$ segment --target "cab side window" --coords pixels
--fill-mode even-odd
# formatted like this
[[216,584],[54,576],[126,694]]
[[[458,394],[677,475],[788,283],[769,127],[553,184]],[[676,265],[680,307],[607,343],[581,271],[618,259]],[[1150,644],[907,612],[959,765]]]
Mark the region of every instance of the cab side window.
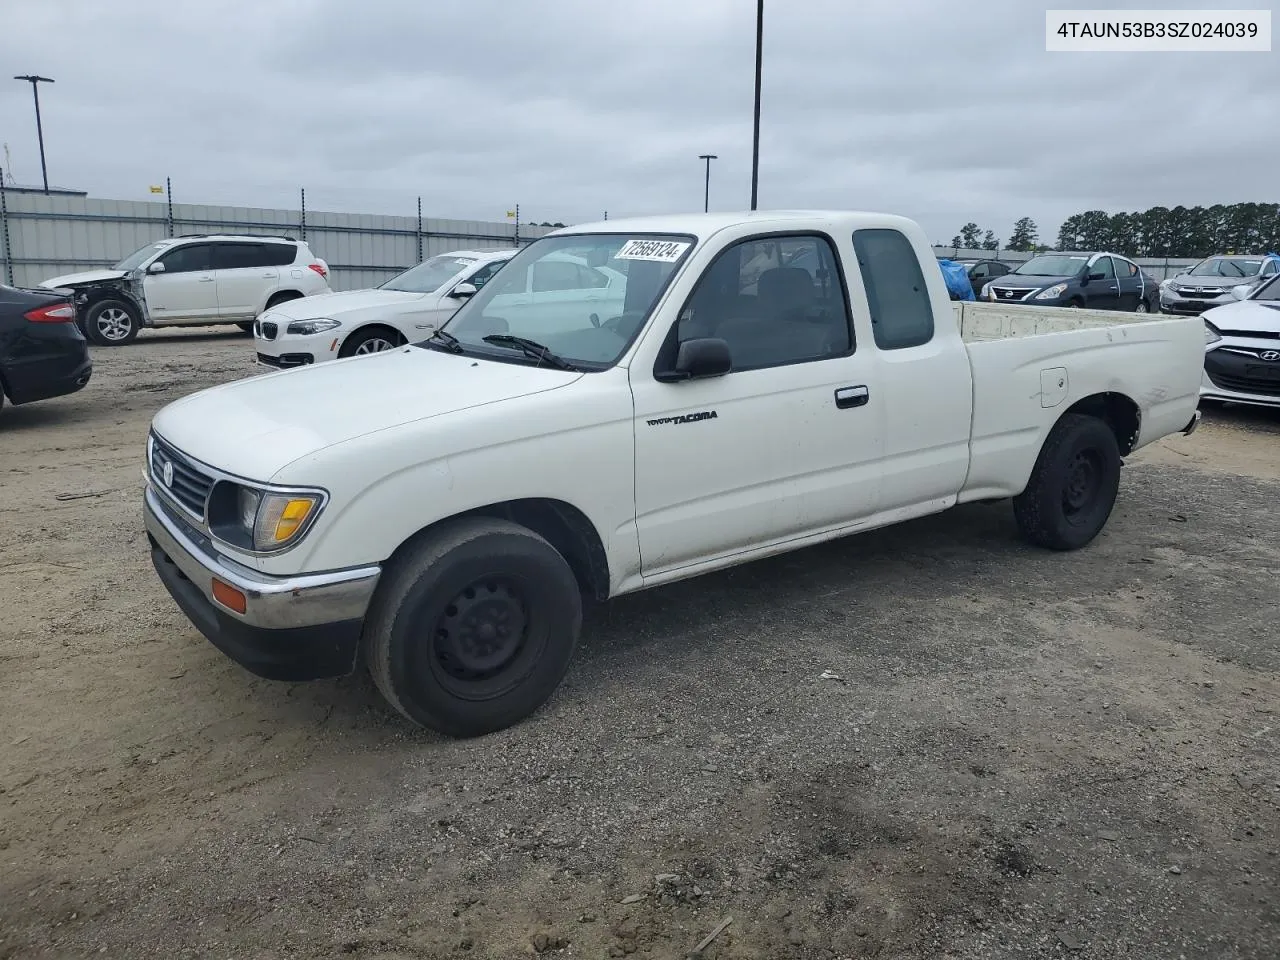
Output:
[[868,228],[854,231],[853,244],[868,303],[874,337],[877,347],[883,350],[901,349],[923,345],[933,339],[935,328],[932,306],[918,257],[908,238],[898,230],[889,228]]
[[702,275],[681,313],[673,350],[684,340],[716,337],[727,342],[734,372],[826,359],[851,353],[853,342],[847,300],[834,249],[824,236],[777,235],[744,240],[722,251]]

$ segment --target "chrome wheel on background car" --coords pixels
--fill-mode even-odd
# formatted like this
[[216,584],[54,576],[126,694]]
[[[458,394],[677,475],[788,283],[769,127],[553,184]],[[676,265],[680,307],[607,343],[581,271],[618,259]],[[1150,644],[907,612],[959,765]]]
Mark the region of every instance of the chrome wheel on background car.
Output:
[[339,358],[372,354],[391,350],[403,345],[406,341],[395,329],[380,325],[353,332],[342,345],[338,353]]
[[1140,300],[1135,308],[1135,312],[1140,313],[1149,313],[1149,308],[1146,302],[1142,300]]

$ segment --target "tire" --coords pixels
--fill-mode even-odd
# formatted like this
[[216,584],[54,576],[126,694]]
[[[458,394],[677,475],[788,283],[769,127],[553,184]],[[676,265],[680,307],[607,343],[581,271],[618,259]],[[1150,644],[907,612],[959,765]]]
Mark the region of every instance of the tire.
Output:
[[344,342],[338,353],[339,358],[382,352],[395,348],[406,343],[405,338],[395,331],[384,327],[372,327],[355,333]]
[[1115,436],[1109,426],[1097,417],[1068,413],[1053,427],[1038,457],[1025,490],[1013,499],[1016,522],[1023,536],[1033,543],[1055,550],[1078,550],[1093,540],[1105,525],[1112,511],[1118,491],[1121,459]]
[[[474,737],[509,727],[540,709],[566,674],[582,625],[582,596],[569,564],[546,540],[529,529],[507,521],[488,518],[468,518],[443,524],[388,567],[366,619],[362,640],[365,658],[376,686],[391,705],[413,723],[452,737]],[[519,635],[504,640],[514,625]]]
[[1135,313],[1146,314],[1150,312],[1150,308],[1145,300],[1140,299],[1135,306]]
[[121,346],[132,342],[137,336],[140,330],[140,322],[136,309],[130,304],[122,300],[108,298],[96,301],[86,311],[83,327],[86,336],[91,342],[100,346]]
[[254,326],[254,321],[237,322],[236,325],[241,332],[245,334],[252,334]]
[[1067,308],[1082,308],[1083,304],[1078,300],[1072,299],[1067,302],[1064,306]]

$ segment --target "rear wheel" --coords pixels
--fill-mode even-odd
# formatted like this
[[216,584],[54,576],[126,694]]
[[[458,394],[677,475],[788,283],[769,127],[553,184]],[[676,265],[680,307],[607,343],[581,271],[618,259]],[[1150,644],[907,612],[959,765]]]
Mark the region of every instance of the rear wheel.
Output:
[[115,346],[127,344],[136,338],[140,330],[140,322],[136,311],[131,304],[115,299],[103,299],[92,304],[86,312],[83,326],[85,334],[91,342],[103,346]]
[[365,623],[363,641],[367,662],[376,685],[391,705],[412,722],[450,736],[473,737],[501,729],[522,720],[542,706],[565,676],[583,621],[580,588],[567,562],[546,540],[529,529],[507,521],[487,518],[471,518],[446,523],[389,566]]
[[1145,300],[1140,299],[1135,308],[1135,312],[1138,313],[1145,314],[1150,312],[1149,306]]
[[339,351],[339,358],[375,353],[393,349],[405,343],[405,338],[391,328],[375,327],[356,332],[345,341]]
[[1118,490],[1121,459],[1114,433],[1106,423],[1094,417],[1068,413],[1053,427],[1039,455],[1026,488],[1013,501],[1016,521],[1023,535],[1032,542],[1056,550],[1078,549],[1093,540],[1106,524],[1114,505]]

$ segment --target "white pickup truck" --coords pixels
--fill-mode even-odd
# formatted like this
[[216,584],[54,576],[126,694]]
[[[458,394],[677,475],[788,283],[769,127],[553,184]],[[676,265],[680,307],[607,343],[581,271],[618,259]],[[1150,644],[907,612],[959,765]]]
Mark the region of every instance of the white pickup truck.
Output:
[[[951,302],[923,230],[900,216],[843,212],[759,213],[617,220],[559,230],[527,246],[428,340],[381,353],[250,378],[192,394],[158,412],[148,441],[144,516],[156,570],[181,609],[218,648],[261,677],[299,679],[345,675],[363,662],[390,703],[414,723],[456,736],[477,735],[515,723],[542,705],[562,680],[579,635],[584,596],[604,599],[977,501],[1010,498],[1022,534],[1049,549],[1079,549],[1103,529],[1116,499],[1122,456],[1163,436],[1195,428],[1206,333],[1200,318],[1132,317],[1106,312]],[[526,269],[567,254],[625,277],[621,306],[604,316],[578,290],[566,289],[563,310],[523,297]]]

